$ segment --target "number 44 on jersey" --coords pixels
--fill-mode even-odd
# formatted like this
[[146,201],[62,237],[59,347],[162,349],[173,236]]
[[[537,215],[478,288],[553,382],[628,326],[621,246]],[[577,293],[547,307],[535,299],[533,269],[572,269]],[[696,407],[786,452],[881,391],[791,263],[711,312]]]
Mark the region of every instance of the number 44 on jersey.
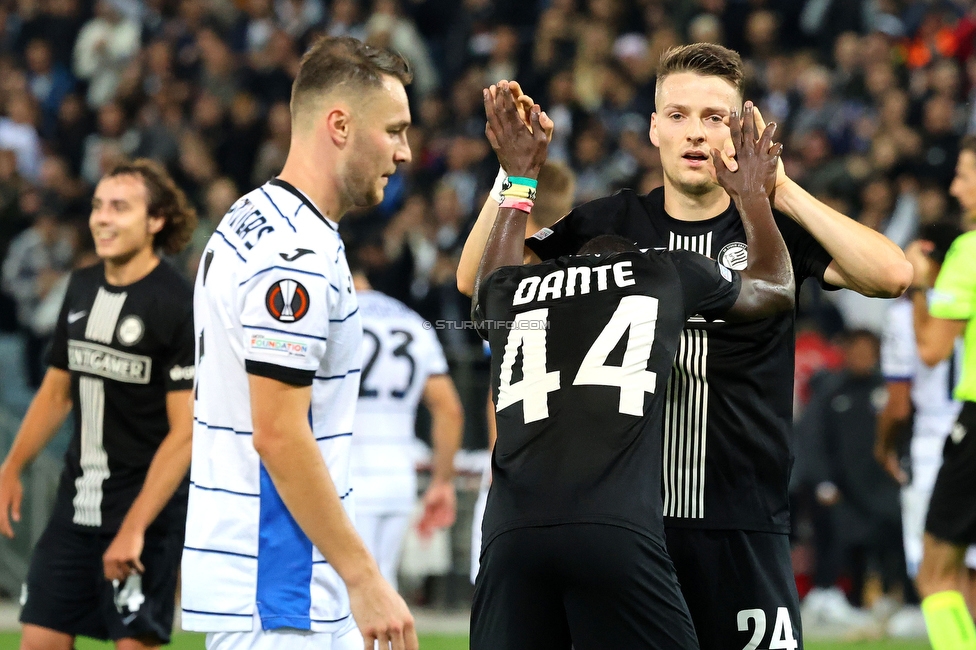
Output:
[[[613,386],[620,389],[618,409],[620,413],[639,417],[643,416],[645,393],[654,393],[656,388],[656,373],[647,370],[655,335],[659,299],[643,295],[630,295],[622,298],[609,321],[588,350],[573,381],[573,385]],[[524,423],[528,424],[549,417],[548,394],[560,389],[560,371],[547,372],[547,328],[537,327],[537,323],[548,323],[548,307],[517,314],[515,318],[506,343],[500,371],[498,397],[496,411],[500,411],[519,402],[523,404]],[[606,365],[606,360],[629,329],[627,345],[621,366]],[[513,370],[520,346],[522,350],[522,380],[512,383]]]

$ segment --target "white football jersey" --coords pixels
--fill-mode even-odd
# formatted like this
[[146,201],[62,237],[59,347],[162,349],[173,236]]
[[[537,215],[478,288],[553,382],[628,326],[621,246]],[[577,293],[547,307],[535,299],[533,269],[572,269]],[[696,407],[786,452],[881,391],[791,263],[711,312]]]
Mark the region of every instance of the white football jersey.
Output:
[[962,405],[952,398],[953,389],[958,382],[962,366],[963,352],[962,340],[957,339],[953,356],[934,367],[927,367],[918,356],[913,321],[913,306],[910,300],[904,297],[895,301],[889,310],[882,338],[881,361],[882,372],[887,380],[912,380],[911,398],[915,409],[914,437],[940,436],[942,440],[949,433]]
[[359,396],[353,432],[351,469],[358,513],[409,513],[415,504],[417,487],[413,448],[415,416],[428,376],[448,373],[448,367],[442,348],[429,322],[400,302],[377,291],[358,292],[363,331],[361,377]]
[[293,628],[325,632],[341,631],[352,624],[346,588],[338,575],[300,529],[282,501],[253,446],[248,373],[269,377],[291,384],[313,386],[309,423],[336,487],[348,512],[351,500],[348,459],[359,380],[362,332],[356,295],[337,228],[297,189],[277,178],[239,199],[224,217],[208,244],[197,274],[194,297],[197,372],[190,493],[182,569],[182,628],[197,631],[250,631],[255,611],[264,629]]

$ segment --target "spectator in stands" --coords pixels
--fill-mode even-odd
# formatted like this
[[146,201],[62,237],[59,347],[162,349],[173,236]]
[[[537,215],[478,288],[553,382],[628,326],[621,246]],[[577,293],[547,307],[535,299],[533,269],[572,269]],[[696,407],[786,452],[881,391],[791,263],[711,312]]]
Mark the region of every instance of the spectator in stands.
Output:
[[25,54],[28,73],[28,82],[32,95],[37,102],[41,113],[40,132],[48,138],[52,135],[55,127],[60,106],[65,96],[73,90],[75,81],[68,68],[58,62],[54,61],[50,43],[41,37],[28,42]]
[[45,371],[44,355],[52,330],[38,331],[34,321],[35,313],[43,300],[60,279],[70,271],[74,254],[73,239],[68,229],[64,228],[50,210],[38,213],[31,228],[18,235],[11,243],[2,267],[3,287],[17,302],[17,319],[25,338],[25,369],[29,386],[34,389],[39,387]]
[[95,16],[82,27],[75,45],[74,54],[74,72],[80,78],[88,81],[87,103],[93,108],[98,108],[111,101],[124,69],[137,54],[140,42],[140,25],[123,14],[124,3],[120,0],[97,0]]
[[40,174],[41,154],[41,141],[36,128],[35,110],[30,97],[19,93],[8,96],[6,104],[6,116],[0,119],[0,149],[12,150],[16,153],[18,173],[26,179],[33,182],[37,180]]

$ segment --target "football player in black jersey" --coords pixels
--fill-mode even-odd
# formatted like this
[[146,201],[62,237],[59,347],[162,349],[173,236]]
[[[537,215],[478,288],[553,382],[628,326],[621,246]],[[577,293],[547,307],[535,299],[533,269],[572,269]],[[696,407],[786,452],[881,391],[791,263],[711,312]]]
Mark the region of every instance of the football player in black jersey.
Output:
[[150,648],[169,641],[185,522],[192,425],[191,391],[195,374],[191,284],[156,252],[177,253],[187,244],[196,224],[196,215],[183,193],[158,163],[143,159],[118,165],[96,186],[89,223],[100,264],[73,272],[56,329],[46,375],[26,414],[13,445],[0,470],[0,533],[13,537],[11,521],[18,522],[22,491],[19,474],[52,438],[70,411],[74,414],[74,435],[68,449],[53,514],[35,549],[22,596],[22,647],[34,650],[71,650],[77,635],[113,640],[120,650]]
[[[698,648],[695,632],[664,545],[661,491],[661,428],[667,380],[686,319],[695,314],[739,320],[764,318],[794,308],[794,282],[786,246],[774,222],[769,199],[781,146],[773,143],[774,124],[757,139],[751,102],[745,104],[742,129],[734,111],[730,116],[732,138],[739,153],[739,170],[733,174],[719,161],[718,176],[740,210],[753,255],[741,274],[691,251],[641,251],[626,239],[604,234],[585,245],[577,255],[522,267],[523,233],[532,198],[501,203],[478,273],[472,314],[492,348],[492,383],[498,433],[492,460],[493,481],[485,516],[482,564],[472,609],[472,649],[520,648]],[[520,121],[511,89],[506,84],[495,98],[484,92],[492,141],[504,167],[527,188],[538,175],[548,145],[537,105],[530,110],[532,132]]]
[[[780,314],[751,324],[708,322],[698,316],[689,319],[677,352],[664,413],[664,488],[667,543],[703,649],[738,650],[746,646],[796,649],[801,646],[798,598],[792,572],[789,542],[788,484],[792,460],[791,444],[793,385],[793,314]],[[643,247],[694,250],[733,268],[743,268],[749,253],[738,209],[716,179],[709,149],[722,149],[729,135],[728,115],[742,103],[742,64],[737,53],[720,46],[701,43],[668,50],[658,67],[656,111],[651,117],[650,139],[660,150],[665,186],[644,196],[628,190],[579,206],[551,228],[540,230],[530,222],[525,250],[544,260],[571,253],[598,234],[621,234]],[[884,236],[829,208],[786,177],[780,165],[773,194],[773,215],[790,251],[797,286],[811,276],[827,289],[846,287],[869,296],[892,297],[901,294],[911,281],[912,270],[900,249]],[[468,238],[458,269],[458,288],[469,295],[491,224],[490,210],[484,210]]]

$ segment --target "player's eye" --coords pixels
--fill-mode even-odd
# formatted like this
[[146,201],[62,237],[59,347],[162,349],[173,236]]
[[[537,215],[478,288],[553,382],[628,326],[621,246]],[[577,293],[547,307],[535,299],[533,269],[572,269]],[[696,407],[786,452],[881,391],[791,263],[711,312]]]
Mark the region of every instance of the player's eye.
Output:
[[676,121],[680,120],[680,119],[684,116],[679,113],[672,113],[669,117],[671,120]]

